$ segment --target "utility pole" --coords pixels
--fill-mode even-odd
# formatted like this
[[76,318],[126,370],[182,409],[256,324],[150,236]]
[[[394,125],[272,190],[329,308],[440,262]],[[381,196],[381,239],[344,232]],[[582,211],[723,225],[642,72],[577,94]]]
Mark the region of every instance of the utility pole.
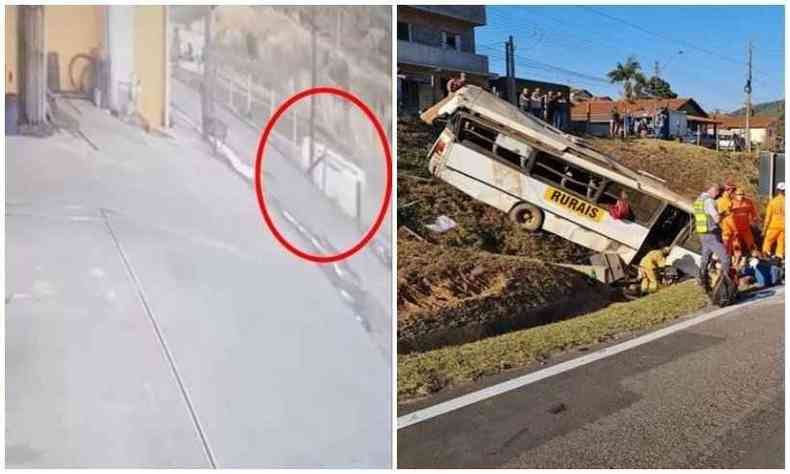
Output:
[[204,31],[203,60],[203,72],[201,98],[202,120],[202,130],[204,137],[209,138],[209,133],[212,126],[211,122],[214,116],[214,93],[215,69],[214,56],[212,52],[212,27],[214,10],[215,6],[209,6],[204,17]]
[[[317,86],[317,56],[316,21],[316,12],[317,6],[307,7],[310,8],[311,14],[311,40],[312,54],[311,59],[312,63],[311,70],[311,87],[313,88]],[[309,158],[311,168],[315,158],[315,120],[316,110],[315,97],[313,94],[310,99],[309,152]]]
[[746,132],[745,143],[747,152],[751,152],[750,117],[751,119],[751,96],[752,88],[751,84],[752,80],[752,43],[750,39],[747,45],[747,79],[744,91],[746,94]]
[[515,85],[515,72],[514,49],[513,37],[511,35],[506,43],[506,73],[507,81],[506,90],[507,100],[513,104],[517,105]]

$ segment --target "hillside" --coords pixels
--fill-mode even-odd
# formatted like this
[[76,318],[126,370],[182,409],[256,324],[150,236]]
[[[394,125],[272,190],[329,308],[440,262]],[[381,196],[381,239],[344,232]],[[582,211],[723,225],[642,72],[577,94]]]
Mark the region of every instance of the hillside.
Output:
[[[545,321],[541,303],[578,302],[572,295],[584,295],[583,301],[596,309],[617,301],[616,297],[584,276],[557,265],[564,263],[587,263],[590,251],[547,232],[528,233],[510,224],[505,214],[473,199],[430,175],[427,170],[426,154],[440,131],[420,121],[398,121],[398,210],[398,346],[402,353],[492,336],[491,331],[505,332],[515,327]],[[669,187],[688,198],[694,198],[712,181],[723,182],[730,178],[752,196],[756,195],[758,180],[757,162],[754,156],[743,153],[720,153],[693,145],[648,139],[627,141],[600,139],[591,139],[593,147],[618,159],[628,166],[645,171],[665,179]],[[446,215],[457,223],[457,227],[443,234],[433,233],[425,227],[440,215]],[[576,315],[583,308],[580,304],[575,312],[570,308],[555,307],[554,317],[563,318]],[[514,322],[512,316],[517,314],[522,320]]]
[[[784,115],[785,105],[785,99],[755,104],[752,107],[752,112],[754,116],[765,116],[778,117]],[[742,107],[730,113],[729,115],[738,116],[746,115],[746,108]]]

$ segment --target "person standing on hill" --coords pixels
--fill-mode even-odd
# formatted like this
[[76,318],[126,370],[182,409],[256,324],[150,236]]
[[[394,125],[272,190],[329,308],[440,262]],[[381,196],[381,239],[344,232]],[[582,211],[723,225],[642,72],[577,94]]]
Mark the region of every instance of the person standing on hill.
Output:
[[554,91],[548,91],[546,98],[546,106],[545,121],[549,124],[553,125],[556,113],[557,113],[557,99]]
[[614,138],[619,135],[620,123],[620,115],[616,105],[615,105],[610,113],[610,136]]
[[462,72],[459,77],[450,79],[447,83],[447,89],[448,95],[451,95],[466,85],[466,75]]
[[519,106],[523,113],[531,113],[529,88],[523,88],[521,93],[519,97]]
[[531,96],[531,100],[532,114],[536,117],[542,119],[543,117],[543,100],[544,98],[539,87],[536,87],[533,91]]
[[764,240],[763,247],[763,253],[766,255],[772,255],[778,257],[783,260],[784,256],[784,210],[785,182],[779,182],[776,188],[777,194],[772,198],[767,207],[765,221],[763,229]]
[[719,184],[712,184],[705,192],[701,193],[693,205],[694,209],[695,230],[700,237],[702,252],[698,282],[703,288],[707,288],[708,280],[708,264],[712,254],[716,255],[723,269],[731,269],[731,260],[722,241],[720,223],[723,216],[717,211],[716,199],[721,193],[721,188]]

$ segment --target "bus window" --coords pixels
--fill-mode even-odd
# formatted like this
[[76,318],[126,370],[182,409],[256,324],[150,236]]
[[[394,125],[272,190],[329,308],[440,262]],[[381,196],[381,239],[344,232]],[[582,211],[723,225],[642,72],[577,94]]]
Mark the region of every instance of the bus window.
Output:
[[467,145],[471,144],[481,149],[489,154],[493,152],[493,145],[498,132],[497,132],[468,119],[461,121],[458,141]]
[[529,158],[514,151],[497,143],[498,131],[480,124],[475,121],[465,118],[461,123],[459,137],[458,141],[467,146],[471,146],[489,156],[497,158],[520,169],[525,169]]
[[578,196],[592,201],[596,196],[603,181],[601,177],[556,158],[544,152],[538,152],[533,166],[531,170],[532,176],[553,185],[558,186]]
[[630,208],[634,218],[635,222],[645,225],[649,224],[655,214],[661,207],[661,201],[649,195],[642,193],[616,182],[610,181],[607,185],[600,197],[598,203],[605,207],[615,204],[619,198],[621,191],[625,191],[627,195]]

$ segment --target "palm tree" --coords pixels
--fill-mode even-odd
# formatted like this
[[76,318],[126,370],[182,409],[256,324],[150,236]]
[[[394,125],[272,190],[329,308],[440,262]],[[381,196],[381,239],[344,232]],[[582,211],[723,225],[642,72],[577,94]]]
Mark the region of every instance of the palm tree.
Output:
[[635,56],[631,55],[626,59],[625,63],[618,62],[616,68],[606,74],[612,84],[619,83],[623,83],[623,97],[628,100],[641,96],[647,80],[641,71],[641,65]]

